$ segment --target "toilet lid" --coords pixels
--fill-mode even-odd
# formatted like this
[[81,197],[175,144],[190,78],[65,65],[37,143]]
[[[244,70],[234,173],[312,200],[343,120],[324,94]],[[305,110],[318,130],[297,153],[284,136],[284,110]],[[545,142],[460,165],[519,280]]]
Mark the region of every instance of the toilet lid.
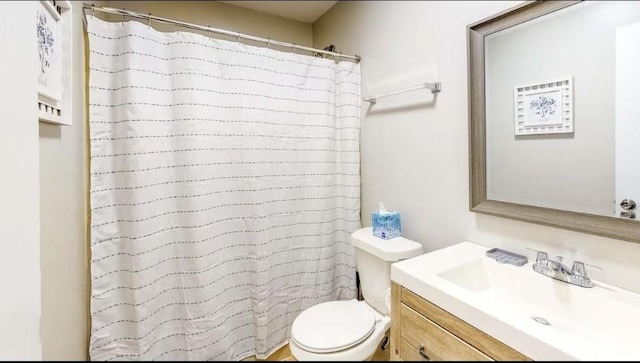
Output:
[[375,316],[373,312],[367,305],[356,300],[334,301],[322,303],[311,307],[302,312],[293,322],[291,332],[292,339],[305,350],[316,353],[325,353],[338,351],[356,345],[369,337],[375,328]]

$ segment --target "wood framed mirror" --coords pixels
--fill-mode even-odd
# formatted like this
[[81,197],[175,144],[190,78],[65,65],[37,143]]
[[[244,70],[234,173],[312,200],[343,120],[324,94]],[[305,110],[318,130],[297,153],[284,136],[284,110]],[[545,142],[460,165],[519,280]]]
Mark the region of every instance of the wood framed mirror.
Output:
[[[488,178],[493,171],[488,170],[489,163],[487,156],[487,149],[493,150],[494,145],[488,143],[488,125],[494,121],[493,114],[488,117],[487,88],[488,83],[497,84],[494,80],[488,82],[487,75],[487,45],[486,41],[500,33],[513,33],[513,30],[534,23],[541,23],[541,19],[552,18],[557,22],[564,21],[559,14],[572,11],[589,2],[573,1],[535,1],[524,3],[468,26],[467,30],[468,52],[469,112],[470,207],[471,211],[612,238],[640,243],[640,210],[636,219],[619,217],[614,211],[613,203],[621,204],[619,200],[611,201],[613,197],[605,195],[607,213],[597,213],[587,208],[564,208],[560,204],[554,205],[552,201],[546,205],[534,201],[512,200],[508,198],[498,198],[488,192]],[[503,101],[510,97],[510,104],[504,106],[512,110],[510,116],[510,142],[533,145],[537,142],[574,143],[583,138],[587,128],[581,118],[585,113],[575,108],[575,132],[572,127],[567,136],[561,134],[521,136],[517,135],[517,112],[517,97],[514,87],[503,87]],[[585,92],[577,90],[586,83],[583,77],[576,76],[572,78],[576,103],[585,101],[583,96]],[[542,179],[562,181],[562,178],[554,175],[542,173]],[[526,77],[533,77],[525,71],[521,73],[526,76],[518,81],[526,84]],[[554,72],[548,72],[551,80],[557,79]],[[634,21],[640,30],[640,20],[624,20],[628,22]],[[598,14],[598,18],[606,18],[608,14]],[[512,178],[521,173],[514,169]],[[613,41],[617,40],[615,27]],[[612,171],[607,179],[613,179]],[[518,180],[511,183],[518,186]],[[570,194],[569,188],[566,194]]]

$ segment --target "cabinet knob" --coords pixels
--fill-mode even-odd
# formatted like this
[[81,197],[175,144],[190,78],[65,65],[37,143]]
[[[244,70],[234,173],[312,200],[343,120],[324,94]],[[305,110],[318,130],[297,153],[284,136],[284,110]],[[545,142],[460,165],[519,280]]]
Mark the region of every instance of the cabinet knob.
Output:
[[424,360],[430,361],[431,360],[428,355],[424,352],[425,347],[422,345],[420,345],[418,351],[419,355],[424,358]]

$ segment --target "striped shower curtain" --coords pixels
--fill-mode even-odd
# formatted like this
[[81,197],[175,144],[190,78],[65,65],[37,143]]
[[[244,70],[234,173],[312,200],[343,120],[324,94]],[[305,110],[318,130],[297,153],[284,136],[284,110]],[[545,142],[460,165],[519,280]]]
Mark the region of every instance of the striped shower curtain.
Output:
[[359,136],[360,108],[360,69],[358,64],[289,53],[210,38],[187,32],[161,33],[139,22],[109,23],[88,15],[90,86],[91,317],[90,357],[95,360],[236,360],[254,355],[262,359],[287,342],[292,321],[302,310],[320,302],[355,298],[355,260],[349,234],[360,227]]

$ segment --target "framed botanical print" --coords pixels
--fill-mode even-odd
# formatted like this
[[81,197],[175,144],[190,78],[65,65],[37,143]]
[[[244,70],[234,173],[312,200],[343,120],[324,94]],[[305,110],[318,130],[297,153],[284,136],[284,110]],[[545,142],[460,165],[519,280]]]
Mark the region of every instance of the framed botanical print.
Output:
[[46,122],[67,125],[71,125],[70,107],[65,107],[66,103],[70,102],[71,94],[71,59],[72,51],[71,28],[71,5],[66,1],[40,1],[35,14],[35,31],[37,42],[38,65],[37,69],[38,97],[38,111],[40,120]]
[[569,77],[554,81],[518,86],[514,88],[514,132],[515,136],[563,133],[573,133],[573,104],[572,77]]

